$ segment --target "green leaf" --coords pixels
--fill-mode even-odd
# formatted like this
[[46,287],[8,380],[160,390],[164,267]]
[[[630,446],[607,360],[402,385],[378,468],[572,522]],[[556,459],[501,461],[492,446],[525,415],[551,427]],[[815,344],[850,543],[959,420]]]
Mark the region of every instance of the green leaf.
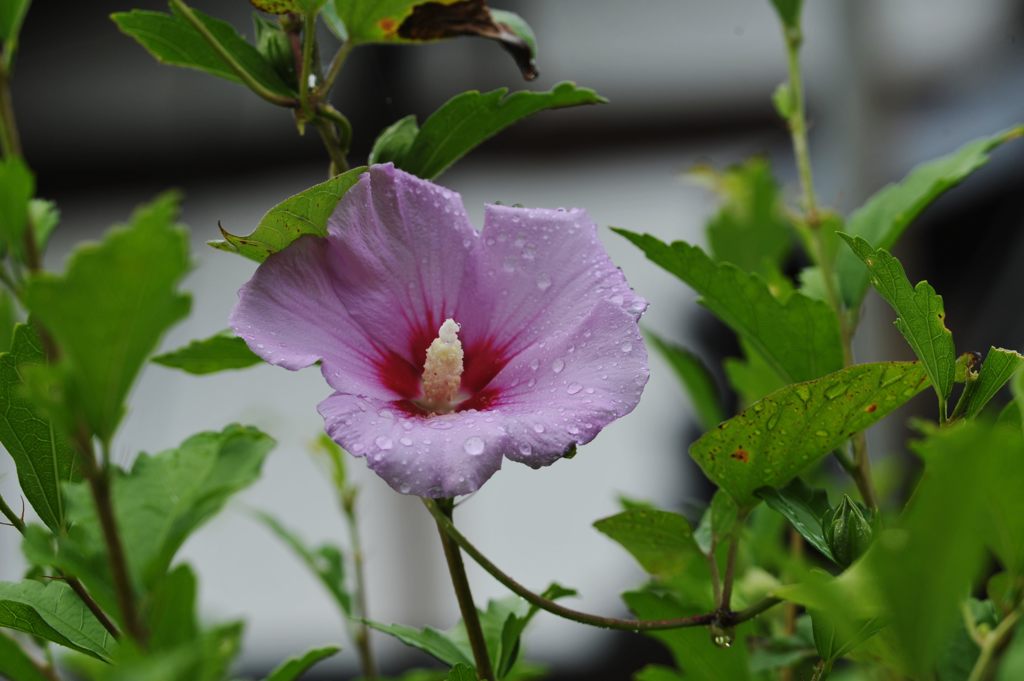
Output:
[[339,652],[340,648],[336,646],[325,646],[319,648],[315,648],[308,651],[300,657],[294,657],[286,661],[272,672],[264,681],[295,681],[313,666],[319,662],[332,656]]
[[809,488],[800,478],[794,478],[789,484],[780,489],[769,487],[758,489],[755,494],[766,502],[768,506],[785,517],[790,523],[809,543],[830,560],[835,560],[825,538],[821,519],[830,509],[827,493],[823,490]]
[[266,19],[257,13],[253,13],[253,18],[256,46],[257,50],[271,66],[282,81],[292,88],[296,87],[297,79],[295,59],[289,36],[278,23]]
[[300,3],[295,0],[250,0],[252,5],[261,11],[272,14],[278,15],[282,15],[290,13],[301,13]]
[[690,453],[711,481],[731,494],[742,508],[756,504],[755,490],[765,486],[781,487],[856,433],[864,430],[920,392],[927,384],[925,372],[918,362],[884,362],[852,366],[816,380],[785,387],[771,394],[704,435],[690,447]]
[[[651,632],[650,636],[662,642],[669,648],[677,665],[683,672],[683,677],[689,681],[744,681],[750,679],[747,650],[743,637],[749,625],[741,625],[737,630],[737,637],[731,648],[722,648],[713,644],[708,631],[702,627],[697,627]],[[655,594],[648,591],[623,593],[623,599],[632,612],[640,619],[664,619],[688,616],[694,614],[692,607],[669,596]]]
[[[850,236],[862,238],[877,248],[890,250],[904,231],[923,210],[945,191],[955,186],[989,161],[989,152],[1006,142],[1024,135],[1024,127],[1018,127],[990,137],[970,142],[951,154],[915,167],[902,181],[887,186],[875,194],[868,202],[849,217],[844,229]],[[868,286],[869,274],[853,254],[842,249],[838,254],[836,266],[842,297],[850,308],[855,309],[860,306]]]
[[50,237],[59,223],[60,212],[56,205],[53,201],[41,199],[33,199],[29,201],[28,212],[29,222],[33,231],[40,254],[45,252]]
[[723,363],[723,367],[730,386],[739,394],[741,406],[748,406],[769,394],[783,387],[787,384],[764,358],[741,338],[740,344],[746,358],[726,358]]
[[27,580],[19,583],[0,582],[0,627],[12,628],[103,660],[109,660],[116,642],[65,582],[52,581],[45,585],[36,581]]
[[243,340],[228,330],[207,338],[193,341],[184,347],[153,357],[152,361],[163,366],[180,369],[192,374],[203,375],[228,370],[245,368],[261,363],[262,359],[253,353]]
[[146,605],[144,616],[149,635],[148,644],[150,650],[172,650],[178,647],[191,645],[199,635],[199,628],[195,610],[197,593],[197,582],[194,572],[186,563],[177,566],[157,583]]
[[[513,674],[521,649],[521,637],[529,623],[540,610],[537,606],[531,605],[524,611],[525,601],[519,598],[505,599],[506,608],[498,609],[494,607],[497,602],[490,602],[482,620],[486,632],[492,627],[487,627],[489,617],[497,610],[497,619],[501,622],[500,635],[495,641],[493,637],[487,641],[492,656],[493,665],[499,679],[508,678]],[[553,583],[542,593],[542,597],[553,600],[578,594],[575,590]]]
[[475,668],[467,664],[460,663],[456,665],[451,669],[447,678],[450,681],[477,681],[478,677]]
[[819,656],[826,661],[834,661],[848,654],[883,628],[886,623],[880,618],[873,618],[861,621],[858,627],[852,632],[848,632],[836,627],[828,612],[811,611],[814,643]]
[[124,413],[123,402],[143,362],[156,345],[166,329],[189,313],[190,297],[177,292],[177,285],[190,268],[187,233],[174,224],[178,214],[178,196],[169,193],[138,209],[127,226],[112,229],[102,242],[78,247],[70,257],[65,275],[38,273],[28,280],[24,299],[29,312],[54,336],[69,374],[69,394],[95,434],[104,442],[109,442]]
[[704,562],[705,558],[694,540],[689,522],[680,515],[664,511],[630,510],[594,522],[595,528],[624,547],[649,574],[667,580],[689,571],[693,566]]
[[864,239],[841,234],[856,256],[864,262],[871,276],[871,283],[898,314],[895,324],[923,365],[944,409],[955,380],[956,353],[951,333],[945,325],[945,314],[942,299],[926,281],[919,282],[916,287],[912,286],[900,262],[885,250],[872,248]]
[[592,89],[580,88],[569,82],[562,82],[545,92],[521,91],[509,94],[506,87],[484,93],[473,91],[461,93],[448,101],[425,121],[406,151],[393,160],[398,167],[424,179],[434,179],[470,151],[509,126],[528,116],[543,110],[606,102]]
[[19,320],[20,315],[16,304],[12,295],[7,290],[0,290],[0,353],[5,353],[10,351],[12,347],[14,332]]
[[777,114],[784,120],[789,120],[794,110],[794,105],[792,89],[788,82],[783,82],[778,85],[774,91],[772,97],[772,102]]
[[52,681],[52,678],[48,677],[37,667],[35,663],[17,643],[7,636],[0,634],[0,677],[12,681]]
[[[9,53],[16,47],[19,32],[32,0],[6,0],[0,4],[0,40],[3,44],[4,53]],[[5,55],[9,62],[10,58]]]
[[702,429],[707,430],[712,428],[725,418],[720,396],[713,377],[705,365],[696,355],[681,347],[667,342],[648,330],[645,334],[655,349],[664,357],[674,371],[690,397]]
[[372,164],[394,162],[400,159],[408,152],[419,133],[419,127],[415,115],[409,115],[400,119],[381,132],[374,144],[368,158],[368,164]]
[[537,76],[534,61],[536,45],[532,32],[521,18],[509,12],[491,11],[484,0],[443,1],[419,0],[333,0],[328,23],[339,37],[343,35],[354,44],[379,43],[419,43],[461,36],[476,36],[497,41],[515,60],[525,78],[529,80]]
[[803,4],[803,0],[770,0],[785,27],[790,28],[799,28],[800,24],[800,16]]
[[713,495],[709,506],[704,513],[697,528],[692,536],[703,554],[709,555],[734,534],[737,529],[738,509],[733,499],[722,490],[718,488]]
[[345,587],[345,570],[341,552],[336,546],[326,545],[310,549],[303,540],[272,516],[263,512],[255,512],[254,517],[261,522],[293,551],[293,552],[318,579],[338,605],[343,613],[348,616],[353,616],[352,599]]
[[29,325],[20,324],[15,327],[11,351],[0,355],[0,441],[15,463],[21,490],[44,523],[54,531],[61,531],[65,525],[65,513],[62,484],[80,477],[77,454],[65,436],[38,412],[31,402],[22,395],[22,373],[27,367],[44,365],[45,361],[42,343]]
[[[111,17],[121,31],[136,41],[161,63],[195,69],[238,83],[243,82],[207,41],[189,22],[179,15],[135,9],[129,12],[114,12]],[[267,90],[284,97],[297,96],[259,51],[239,34],[231,24],[207,15],[193,8],[192,11],[241,67],[255,81]]]
[[760,276],[745,273],[731,263],[716,263],[698,248],[681,241],[667,244],[650,235],[643,235],[620,229],[613,229],[640,248],[648,258],[689,285],[701,295],[701,302],[738,334],[787,382],[813,379],[843,367],[843,355],[836,315],[824,302],[810,299],[798,293],[793,293],[784,301],[777,299]]
[[633,681],[685,681],[686,678],[679,672],[670,668],[658,665],[647,665],[636,673],[633,677]]
[[1024,360],[1024,356],[1013,350],[991,347],[988,352],[977,379],[965,389],[963,415],[967,418],[975,418],[988,403],[1019,370]]
[[8,157],[0,161],[0,247],[16,254],[19,258],[23,257],[24,249],[23,238],[28,225],[29,211],[29,203],[35,191],[35,179],[26,164],[18,157]]
[[372,628],[392,636],[405,644],[418,649],[436,658],[442,662],[451,665],[463,664],[472,665],[471,659],[450,639],[446,633],[430,627],[418,630],[411,627],[396,624],[388,625],[366,620],[366,624]]
[[[275,443],[270,437],[251,427],[231,425],[220,432],[205,432],[190,437],[178,447],[153,456],[143,454],[138,457],[129,473],[120,473],[112,481],[115,514],[131,573],[137,584],[150,588],[161,579],[181,545],[190,534],[216,514],[232,495],[251,484],[257,479],[264,459]],[[102,535],[90,493],[84,482],[68,486],[69,517],[75,524],[66,546],[84,556],[92,556],[103,549]]]
[[724,200],[723,208],[708,222],[707,231],[710,251],[715,260],[730,262],[746,272],[760,274],[770,281],[778,276],[783,261],[790,249],[792,226],[783,211],[778,186],[765,159],[753,158],[719,175],[713,175],[712,179]]
[[268,211],[260,221],[255,230],[246,236],[238,236],[221,229],[224,239],[207,242],[214,248],[239,254],[261,263],[270,255],[283,249],[301,236],[307,234],[326,236],[327,221],[342,197],[357,181],[366,168],[358,167],[341,174],[290,197]]
[[1015,681],[1024,677],[1024,626],[1018,626],[1014,635],[1004,655],[997,672],[996,681]]

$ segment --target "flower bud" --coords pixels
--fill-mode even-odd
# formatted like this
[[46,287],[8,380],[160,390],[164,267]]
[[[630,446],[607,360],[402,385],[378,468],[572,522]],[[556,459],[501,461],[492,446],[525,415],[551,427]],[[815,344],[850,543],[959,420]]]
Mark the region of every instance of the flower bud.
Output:
[[847,567],[864,553],[870,544],[872,536],[872,527],[861,507],[844,494],[841,502],[837,507],[826,512],[822,520],[824,536],[836,562],[843,567]]

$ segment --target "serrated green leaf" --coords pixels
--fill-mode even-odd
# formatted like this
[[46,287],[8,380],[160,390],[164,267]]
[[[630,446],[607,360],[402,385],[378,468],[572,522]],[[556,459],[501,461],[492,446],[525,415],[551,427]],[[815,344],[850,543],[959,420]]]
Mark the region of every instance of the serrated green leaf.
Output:
[[[258,478],[263,461],[275,443],[272,439],[254,428],[232,425],[219,432],[204,432],[188,438],[179,447],[153,455],[142,454],[136,460],[130,472],[121,472],[112,479],[113,505],[130,572],[136,584],[142,587],[151,587],[162,578],[177,551],[188,536],[217,513],[232,495],[251,484]],[[91,495],[84,482],[67,486],[68,514],[75,527],[60,548],[86,557],[102,555],[104,543]]]
[[341,198],[357,181],[366,168],[357,167],[292,196],[269,210],[262,218],[254,231],[244,236],[233,235],[221,229],[224,239],[207,242],[213,248],[236,253],[261,263],[270,255],[283,249],[301,236],[307,234],[326,236],[327,222]]
[[415,115],[409,115],[400,119],[382,131],[377,138],[367,160],[370,165],[381,163],[395,162],[403,157],[411,147],[416,137],[419,133],[419,127]]
[[492,12],[484,0],[443,0],[439,2],[428,0],[332,0],[331,17],[328,23],[337,34],[342,33],[338,29],[343,28],[345,37],[354,44],[379,43],[420,43],[461,36],[476,36],[497,41],[515,60],[525,78],[531,79],[537,76],[533,61],[536,49],[533,33],[521,18],[511,13]]
[[769,282],[779,277],[780,266],[790,249],[792,226],[783,212],[778,186],[765,159],[753,158],[728,170],[717,177],[715,183],[724,200],[722,207],[708,222],[707,231],[710,253],[715,260],[730,262],[746,272],[760,274]]
[[35,191],[35,179],[28,167],[20,157],[9,157],[0,160],[0,248],[8,250],[21,257],[24,252],[24,243],[23,238],[28,225],[29,211],[29,203]]
[[477,681],[478,677],[475,668],[467,664],[460,664],[462,663],[456,665],[451,669],[447,678],[450,681]]
[[15,327],[11,351],[0,355],[0,441],[15,463],[21,490],[44,523],[53,530],[59,532],[65,527],[65,513],[62,484],[80,478],[79,464],[77,454],[66,437],[38,412],[34,405],[22,395],[22,374],[28,367],[43,365],[45,361],[42,343],[29,325],[20,324]]
[[1024,362],[1024,356],[1013,350],[991,347],[987,355],[976,380],[965,390],[963,414],[967,418],[973,418],[978,415],[987,404],[1018,371]]
[[476,91],[464,92],[452,98],[427,118],[407,150],[393,161],[399,168],[425,179],[434,179],[467,153],[499,132],[526,117],[544,110],[606,102],[592,89],[581,88],[570,82],[560,82],[547,92],[520,91],[509,94],[506,87],[483,93]]
[[726,358],[723,362],[723,367],[730,386],[736,391],[740,398],[740,406],[748,406],[787,384],[763,357],[741,338],[740,345],[744,352],[744,358]]
[[19,583],[0,582],[0,626],[15,629],[103,660],[109,660],[117,643],[66,583],[59,581],[52,581],[45,585],[36,581],[27,580]]
[[54,681],[42,672],[28,655],[15,641],[0,633],[0,678],[8,679],[8,681]]
[[470,658],[450,639],[446,633],[430,627],[418,630],[414,628],[396,624],[388,625],[366,620],[366,624],[372,628],[392,636],[409,646],[416,648],[434,657],[444,663],[451,665],[463,664],[472,665]]
[[[688,681],[745,681],[751,678],[745,641],[748,625],[742,625],[736,629],[736,638],[731,648],[726,649],[714,645],[708,631],[702,627],[697,627],[651,632],[650,636],[664,643],[670,650],[676,663]],[[623,599],[634,614],[640,619],[666,619],[694,615],[694,610],[690,604],[681,602],[669,596],[656,594],[646,591],[623,593]]]
[[841,234],[854,254],[866,265],[871,283],[896,312],[898,316],[895,324],[923,365],[944,409],[955,380],[956,354],[951,332],[945,325],[945,314],[942,299],[926,281],[919,282],[916,287],[912,286],[900,262],[885,250],[874,248],[862,238]]
[[704,562],[705,558],[693,538],[689,522],[678,514],[657,510],[630,510],[594,522],[595,528],[624,547],[641,565],[649,574],[666,580],[686,572],[693,566]]
[[827,493],[823,490],[812,489],[797,477],[780,489],[769,487],[758,489],[755,494],[771,508],[785,517],[790,523],[808,542],[829,559],[835,561],[831,549],[826,541],[822,525],[822,517],[830,508]]
[[332,656],[339,652],[340,648],[336,646],[325,646],[309,650],[301,656],[291,658],[278,667],[264,681],[295,681],[313,666],[319,662]]
[[702,429],[707,430],[712,428],[725,418],[720,396],[713,377],[700,359],[693,353],[679,346],[667,342],[648,330],[646,334],[652,345],[668,362],[690,397]]
[[928,385],[925,371],[918,362],[883,362],[849,367],[818,379],[785,387],[771,394],[704,435],[690,447],[690,454],[713,483],[729,492],[741,507],[749,507],[756,503],[755,491],[763,486],[781,487],[855,434],[867,428],[904,403]]
[[179,197],[169,193],[138,209],[127,226],[112,229],[101,242],[81,246],[73,252],[64,275],[37,273],[26,284],[24,299],[29,312],[52,334],[61,350],[63,366],[68,370],[69,396],[98,438],[108,443],[124,413],[124,401],[138,371],[167,328],[188,314],[191,299],[177,291],[177,285],[190,268],[187,232],[174,224],[178,214]]
[[813,379],[843,367],[843,356],[836,314],[823,302],[810,299],[798,293],[793,293],[784,301],[776,299],[760,276],[745,273],[731,263],[716,263],[699,248],[680,241],[667,244],[653,236],[616,228],[615,231],[637,245],[651,260],[689,285],[701,295],[701,302],[738,334],[787,382]]
[[274,517],[264,512],[255,512],[254,516],[290,548],[293,552],[317,578],[339,606],[343,613],[349,616],[353,616],[352,599],[345,587],[345,571],[341,551],[336,546],[326,545],[311,549],[297,534],[287,528]]
[[195,574],[186,563],[177,566],[157,582],[150,596],[147,600],[143,616],[148,632],[148,646],[151,651],[173,650],[178,647],[191,645],[199,635],[199,628],[196,613],[197,581]]
[[[243,83],[235,72],[193,26],[180,15],[135,9],[128,12],[114,12],[111,17],[121,31],[136,41],[161,63],[195,69],[238,83]],[[193,8],[193,12],[248,74],[265,89],[283,97],[297,97],[296,93],[282,79],[271,64],[228,23],[205,14]]]
[[[948,155],[916,167],[900,182],[888,185],[871,197],[865,205],[850,215],[843,231],[854,237],[860,237],[879,249],[891,249],[905,230],[922,211],[945,191],[955,186],[988,161],[990,152],[1005,142],[1024,135],[1024,127],[1018,127],[990,137],[973,141]],[[845,250],[839,250],[836,265],[841,294],[849,307],[855,309],[859,307],[867,290],[869,276],[855,255]]]
[[252,352],[243,340],[229,331],[224,331],[207,338],[193,341],[184,347],[153,357],[151,361],[167,367],[180,369],[192,374],[203,375],[228,370],[245,368],[261,363],[263,360]]
[[800,24],[800,16],[803,4],[803,0],[770,0],[779,16],[783,24],[788,28],[799,28]]

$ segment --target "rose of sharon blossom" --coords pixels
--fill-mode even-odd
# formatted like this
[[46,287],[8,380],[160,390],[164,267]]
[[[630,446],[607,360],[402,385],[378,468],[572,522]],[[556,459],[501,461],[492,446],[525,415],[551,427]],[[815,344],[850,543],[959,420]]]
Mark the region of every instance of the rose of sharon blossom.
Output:
[[636,406],[648,377],[647,354],[636,322],[647,305],[632,290],[597,240],[595,225],[583,210],[547,210],[488,205],[481,234],[470,225],[458,194],[385,165],[372,166],[344,196],[329,221],[327,238],[305,236],[267,259],[241,291],[230,321],[235,331],[264,360],[295,371],[319,361],[324,378],[335,392],[318,406],[329,436],[402,493],[442,499],[476,491],[501,465],[503,457],[537,467],[549,465]]

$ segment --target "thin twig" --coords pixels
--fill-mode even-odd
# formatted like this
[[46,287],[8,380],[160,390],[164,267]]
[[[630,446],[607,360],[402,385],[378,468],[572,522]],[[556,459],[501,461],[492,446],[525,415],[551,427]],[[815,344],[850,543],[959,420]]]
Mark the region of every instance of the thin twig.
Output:
[[492,562],[463,535],[459,532],[433,500],[423,499],[424,503],[439,525],[456,544],[482,568],[508,589],[539,608],[563,618],[600,628],[633,631],[650,631],[705,626],[715,623],[725,627],[732,626],[753,618],[779,603],[781,599],[770,597],[764,598],[744,610],[732,612],[710,612],[686,617],[660,620],[638,620],[599,616],[565,607],[530,590],[501,570]]
[[1008,614],[992,632],[988,634],[981,646],[981,651],[967,681],[987,681],[995,670],[999,654],[1008,642],[1022,616],[1022,605]]
[[360,622],[353,636],[357,651],[359,655],[364,679],[368,681],[376,681],[378,673],[372,650],[369,626],[365,623],[368,617],[367,596],[363,551],[353,498],[351,503],[342,503],[343,512],[346,518],[352,554],[352,558],[355,575],[355,596],[357,612]]

